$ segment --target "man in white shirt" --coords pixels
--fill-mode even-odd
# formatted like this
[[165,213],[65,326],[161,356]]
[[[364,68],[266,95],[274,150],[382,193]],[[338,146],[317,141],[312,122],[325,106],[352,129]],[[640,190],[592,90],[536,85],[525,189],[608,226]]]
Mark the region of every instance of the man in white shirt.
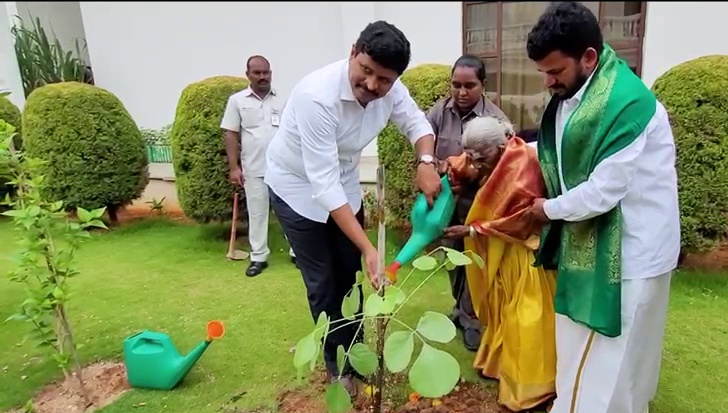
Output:
[[557,396],[550,413],[644,413],[657,391],[672,272],[676,269],[680,246],[680,226],[674,142],[666,110],[644,84],[603,40],[598,20],[588,8],[579,2],[560,2],[549,7],[528,35],[528,57],[535,62],[553,96],[542,117],[538,145],[539,157],[549,198],[537,200],[530,211],[530,218],[547,222],[536,263],[557,271],[556,308]]
[[[306,287],[311,312],[315,320],[323,310],[334,321],[341,319],[341,306],[343,299],[355,283],[356,272],[362,270],[361,259],[363,254],[367,273],[373,285],[377,285],[377,249],[369,240],[363,228],[362,190],[360,186],[359,164],[363,149],[374,139],[391,120],[415,147],[417,158],[417,185],[431,202],[441,191],[440,179],[435,166],[433,131],[424,113],[420,110],[399,78],[408,66],[410,59],[410,45],[403,33],[386,22],[379,21],[366,26],[353,46],[349,58],[332,63],[307,75],[293,89],[283,114],[281,125],[267,151],[268,170],[264,179],[270,188],[272,206],[296,254]],[[336,361],[337,345],[350,346],[357,330],[356,324],[333,330],[324,346],[324,356],[330,377],[334,379],[341,373],[343,383],[351,393],[355,392],[353,377],[355,373],[348,365],[339,373]]]
[[[266,168],[265,153],[269,143],[278,128],[285,102],[271,86],[271,74],[270,64],[264,56],[255,55],[250,57],[246,64],[246,76],[250,83],[249,87],[230,96],[221,123],[223,129],[231,182],[244,188],[248,215],[248,236],[251,248],[250,264],[245,274],[250,277],[259,275],[268,265],[267,261],[270,254],[268,243],[268,228],[270,207],[268,189],[263,180]],[[292,248],[288,254],[295,260]]]

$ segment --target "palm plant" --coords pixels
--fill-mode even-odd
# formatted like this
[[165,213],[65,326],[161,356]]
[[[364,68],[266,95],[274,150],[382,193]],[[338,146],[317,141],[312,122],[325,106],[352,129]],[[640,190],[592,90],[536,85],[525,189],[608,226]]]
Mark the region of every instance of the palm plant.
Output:
[[[83,58],[82,49],[77,38],[76,40],[76,55],[71,51],[64,50],[59,40],[53,35],[51,40],[43,27],[39,18],[31,18],[32,26],[27,28],[22,19],[18,17],[19,23],[10,28],[14,39],[15,51],[26,97],[35,89],[46,84],[70,81],[75,81],[93,84],[93,77],[89,67]],[[87,47],[84,42],[83,51]]]

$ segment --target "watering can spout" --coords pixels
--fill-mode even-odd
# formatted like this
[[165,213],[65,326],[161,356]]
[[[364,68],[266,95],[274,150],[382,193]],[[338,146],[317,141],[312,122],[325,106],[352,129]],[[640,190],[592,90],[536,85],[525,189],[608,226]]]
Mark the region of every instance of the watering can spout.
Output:
[[181,358],[179,368],[179,372],[180,380],[185,377],[199,360],[209,346],[211,341],[205,340],[200,343],[194,348],[186,355]]
[[444,175],[441,179],[442,189],[440,194],[435,200],[432,207],[430,208],[423,193],[418,195],[412,208],[410,218],[412,233],[405,245],[398,253],[394,262],[386,268],[386,274],[390,281],[396,281],[396,274],[400,267],[408,264],[422,251],[430,244],[439,238],[449,224],[455,211],[455,198],[448,177]]

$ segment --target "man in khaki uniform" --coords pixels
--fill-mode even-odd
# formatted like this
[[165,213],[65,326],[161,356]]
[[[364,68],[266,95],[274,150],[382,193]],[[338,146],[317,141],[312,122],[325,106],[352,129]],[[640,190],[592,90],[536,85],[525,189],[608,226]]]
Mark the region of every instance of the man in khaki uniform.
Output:
[[[245,274],[250,277],[259,275],[268,265],[267,261],[270,254],[268,245],[269,199],[268,187],[263,180],[266,168],[265,155],[268,144],[279,126],[285,102],[271,86],[271,73],[270,64],[265,57],[257,55],[249,58],[246,65],[246,76],[250,82],[249,87],[230,96],[221,123],[225,136],[225,144],[229,167],[230,181],[244,188],[246,196],[249,224],[249,240],[251,248],[251,262]],[[295,256],[291,248],[289,253],[295,263]]]

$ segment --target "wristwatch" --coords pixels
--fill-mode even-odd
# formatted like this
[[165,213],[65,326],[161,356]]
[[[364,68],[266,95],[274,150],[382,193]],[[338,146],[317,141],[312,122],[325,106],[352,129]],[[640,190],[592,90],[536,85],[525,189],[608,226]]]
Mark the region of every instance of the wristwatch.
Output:
[[436,160],[435,159],[432,155],[426,154],[419,157],[419,163],[422,163],[434,165],[436,164]]

